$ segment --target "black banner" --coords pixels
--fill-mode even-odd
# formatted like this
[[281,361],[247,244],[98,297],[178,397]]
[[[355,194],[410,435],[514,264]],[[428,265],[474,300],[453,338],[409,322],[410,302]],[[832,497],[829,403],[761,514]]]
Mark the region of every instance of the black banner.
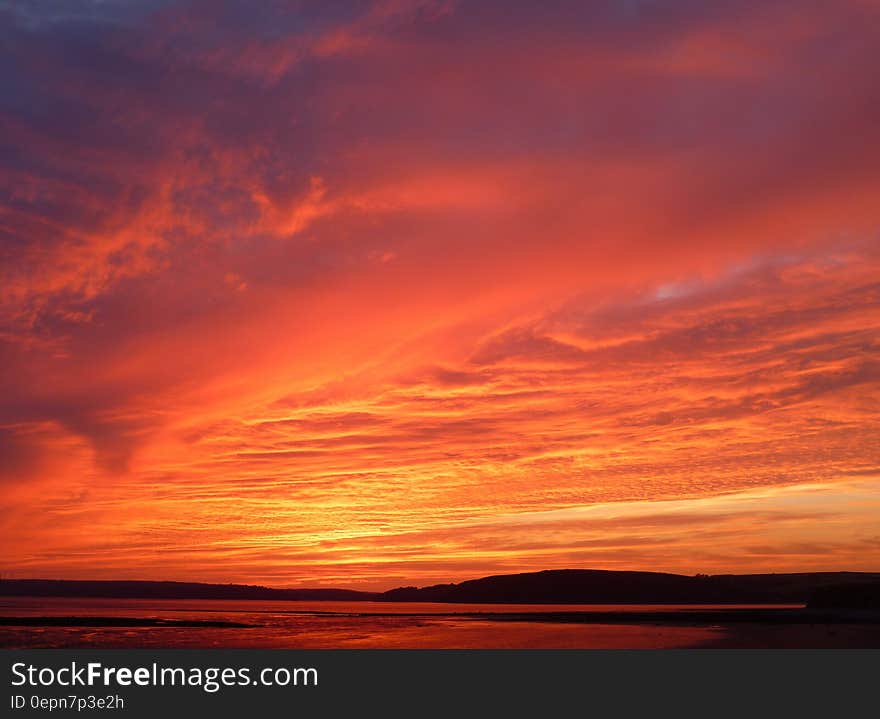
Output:
[[57,715],[146,717],[331,716],[354,713],[385,717],[449,716],[643,716],[669,712],[697,716],[735,712],[763,715],[775,710],[782,716],[845,716],[875,702],[880,650],[663,650],[655,651],[591,650],[531,651],[467,650],[1,650],[5,689],[3,716]]

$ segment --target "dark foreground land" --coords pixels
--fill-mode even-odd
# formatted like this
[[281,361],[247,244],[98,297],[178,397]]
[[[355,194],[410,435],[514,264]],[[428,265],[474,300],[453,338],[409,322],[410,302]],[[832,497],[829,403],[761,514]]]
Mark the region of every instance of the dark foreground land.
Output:
[[[10,648],[197,648],[376,649],[656,649],[683,648],[880,649],[880,613],[874,612],[791,608],[763,609],[745,608],[705,609],[697,607],[649,611],[641,610],[551,611],[475,611],[438,613],[438,606],[412,605],[426,610],[401,613],[358,612],[351,603],[352,611],[218,610],[207,606],[200,618],[183,617],[172,601],[171,609],[142,608],[137,616],[11,616],[0,619],[0,646]],[[145,615],[156,610],[178,617],[160,618]]]

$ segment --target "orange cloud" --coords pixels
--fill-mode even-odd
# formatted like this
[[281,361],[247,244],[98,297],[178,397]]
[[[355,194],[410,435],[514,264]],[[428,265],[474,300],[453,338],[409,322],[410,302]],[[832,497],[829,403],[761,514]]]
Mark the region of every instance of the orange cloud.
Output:
[[877,9],[866,3],[806,4],[796,20],[777,2],[751,9],[687,2],[671,8],[554,2],[555,9],[487,2],[475,17],[452,2],[276,5],[256,14],[240,3],[181,3],[160,10],[146,2],[57,13],[2,9],[16,72],[3,72],[3,199],[0,205],[0,473],[5,570],[22,576],[186,578],[291,584],[428,582],[498,571],[577,566],[712,571],[877,568],[878,359],[878,89],[851,68],[872,65]]

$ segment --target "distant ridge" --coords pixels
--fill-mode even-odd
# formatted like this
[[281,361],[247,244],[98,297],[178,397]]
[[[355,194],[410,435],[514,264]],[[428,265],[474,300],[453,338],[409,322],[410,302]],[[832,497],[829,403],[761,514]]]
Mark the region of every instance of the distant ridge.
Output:
[[256,585],[199,583],[164,581],[127,581],[20,579],[5,579],[0,582],[0,596],[78,597],[83,598],[141,598],[164,599],[303,600],[357,601],[377,599],[378,594],[344,589],[277,589]]
[[425,587],[402,587],[379,593],[334,588],[304,589],[277,589],[254,585],[151,581],[127,581],[8,579],[0,580],[0,596],[119,598],[352,601],[530,604],[676,604],[807,603],[818,593],[827,595],[829,588],[880,584],[880,573],[838,572],[732,575],[684,575],[652,572],[567,569],[492,576],[450,584],[442,584]]
[[668,573],[569,569],[487,577],[454,584],[444,584],[421,588],[407,587],[392,590],[381,595],[384,601],[418,601],[467,603],[580,604],[640,604],[805,603],[821,588],[858,583],[880,582],[880,573],[832,572],[815,573],[688,576]]

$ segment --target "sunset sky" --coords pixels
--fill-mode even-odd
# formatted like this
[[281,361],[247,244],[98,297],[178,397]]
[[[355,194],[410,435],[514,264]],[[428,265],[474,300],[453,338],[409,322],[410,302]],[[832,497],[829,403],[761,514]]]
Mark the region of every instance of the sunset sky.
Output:
[[18,578],[161,579],[380,589],[520,571],[568,567],[696,572],[880,570],[880,5],[876,0],[726,2],[705,0],[450,1],[0,0],[0,573]]

